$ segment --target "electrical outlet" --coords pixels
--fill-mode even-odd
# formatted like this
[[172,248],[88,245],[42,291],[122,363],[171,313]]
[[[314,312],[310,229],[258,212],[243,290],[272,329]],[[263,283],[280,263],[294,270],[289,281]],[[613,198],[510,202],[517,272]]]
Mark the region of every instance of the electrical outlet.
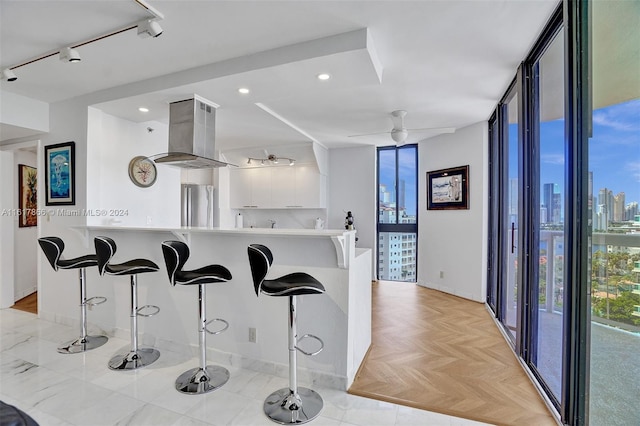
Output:
[[439,276],[442,280],[444,277],[444,271],[440,271]]
[[249,330],[249,342],[256,343],[257,343],[257,332],[256,328],[250,327]]
[[153,217],[151,216],[147,216],[146,219],[146,224],[148,225],[152,225],[153,223]]

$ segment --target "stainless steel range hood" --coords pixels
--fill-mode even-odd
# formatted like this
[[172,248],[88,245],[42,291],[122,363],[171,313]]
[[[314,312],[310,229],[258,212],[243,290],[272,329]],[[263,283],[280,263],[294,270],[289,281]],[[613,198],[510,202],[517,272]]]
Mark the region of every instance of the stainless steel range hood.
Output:
[[215,153],[215,119],[216,105],[198,96],[186,100],[170,103],[169,131],[168,152],[148,157],[158,164],[164,164],[184,168],[209,168],[224,167],[230,164],[214,159]]

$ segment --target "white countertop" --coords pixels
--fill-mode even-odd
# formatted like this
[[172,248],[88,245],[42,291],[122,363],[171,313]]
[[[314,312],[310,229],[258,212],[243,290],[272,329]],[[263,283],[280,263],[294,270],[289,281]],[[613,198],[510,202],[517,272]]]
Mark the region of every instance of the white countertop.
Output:
[[153,227],[137,227],[125,226],[110,225],[106,226],[95,226],[77,227],[90,230],[131,231],[156,232],[189,233],[208,233],[248,235],[261,235],[301,237],[336,237],[351,234],[355,234],[357,230],[324,229],[318,230],[314,229],[292,228],[231,228],[225,229],[221,228],[195,227],[179,227],[175,228]]

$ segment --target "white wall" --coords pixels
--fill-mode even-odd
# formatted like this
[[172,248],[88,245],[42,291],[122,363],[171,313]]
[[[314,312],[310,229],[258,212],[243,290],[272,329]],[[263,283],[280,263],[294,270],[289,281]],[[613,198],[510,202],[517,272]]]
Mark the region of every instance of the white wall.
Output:
[[[14,300],[18,300],[36,291],[37,289],[37,252],[39,248],[37,241],[37,227],[19,227],[19,216],[13,216],[14,230]],[[22,164],[37,168],[37,155],[33,152],[22,150],[14,150],[13,171],[13,175],[15,179],[13,187],[13,209],[18,209],[19,205],[19,198],[18,165]],[[44,179],[44,169],[38,169],[38,180]]]
[[[332,229],[344,229],[346,211],[352,211],[358,239],[356,247],[375,249],[377,209],[376,204],[376,146],[364,146],[363,147],[334,149],[329,150],[328,199],[328,227]],[[374,249],[372,253],[372,262],[375,262],[376,256]]]
[[12,172],[14,163],[13,156],[13,152],[5,151],[0,150],[0,180],[3,184],[0,187],[0,223],[0,309],[6,308],[12,306],[14,302],[14,239],[14,218],[10,215],[9,210],[13,208],[13,190],[16,180]]
[[49,131],[49,104],[41,101],[29,98],[10,92],[2,91],[0,98],[0,122],[4,124],[8,124],[13,126],[45,132]]
[[[243,227],[248,228],[252,227],[261,228],[267,228],[271,227],[271,220],[276,221],[275,228],[314,229],[316,218],[319,218],[326,223],[326,209],[243,209],[241,210],[233,210],[236,215],[239,211],[243,216]],[[326,225],[324,229],[330,229]],[[336,227],[330,227],[332,230]]]
[[[50,133],[41,136],[41,147],[53,144],[71,141],[75,141],[75,205],[66,207],[76,209],[86,209],[87,197],[87,168],[86,155],[87,133],[87,105],[79,99],[50,104]],[[48,263],[41,250],[38,250],[38,311],[39,317],[71,325],[77,324],[79,298],[77,271],[63,271],[55,272]],[[90,253],[88,242],[83,239],[81,235],[70,228],[74,226],[84,226],[86,217],[76,216],[61,216],[54,212],[39,219],[38,236],[59,236],[66,244],[64,255],[68,258]],[[90,269],[87,273],[88,297],[96,295],[93,290],[98,281],[97,272]],[[38,194],[45,194],[45,179],[38,179]],[[45,204],[45,196],[38,198],[38,209],[46,209],[52,207]],[[38,170],[44,170],[44,156],[40,155],[38,161]],[[96,312],[105,311],[96,309],[92,314],[93,320],[97,317]]]
[[[486,298],[487,251],[488,179],[487,165],[488,149],[488,131],[486,122],[482,122],[458,130],[453,134],[442,135],[419,143],[419,226],[418,249],[418,284],[479,302],[484,302]],[[469,165],[469,210],[426,210],[426,171]],[[444,278],[439,278],[442,270]]]
[[[108,225],[113,224],[127,226],[180,227],[180,189],[181,169],[162,165],[157,166],[157,180],[153,186],[146,188],[140,188],[131,181],[128,174],[128,166],[131,159],[139,155],[149,156],[167,151],[168,129],[166,124],[155,122],[135,123],[106,114],[91,107],[89,113],[87,162],[90,166],[90,172],[87,177],[87,208],[93,212],[100,210],[108,212],[106,216],[87,216],[87,225]],[[152,132],[147,131],[148,127],[154,128]]]

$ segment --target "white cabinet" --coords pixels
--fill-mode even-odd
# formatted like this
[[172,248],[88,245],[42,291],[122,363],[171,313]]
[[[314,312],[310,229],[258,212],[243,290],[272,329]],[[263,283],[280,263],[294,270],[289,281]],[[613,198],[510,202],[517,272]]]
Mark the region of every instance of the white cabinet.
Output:
[[320,173],[313,165],[297,165],[292,167],[270,167],[235,169],[231,170],[230,179],[230,206],[235,209],[250,208],[269,208],[273,209],[296,208],[326,208],[326,177]]
[[230,169],[230,206],[233,208],[248,208],[252,206],[252,177],[250,173],[247,173],[246,169]]
[[326,208],[326,177],[318,172],[314,167],[302,165],[296,168],[295,172],[294,187],[295,200],[294,205],[297,205],[308,208]]
[[296,170],[295,166],[291,167],[284,167],[272,168],[272,204],[273,208],[290,208],[296,206],[295,188]]
[[271,204],[271,171],[267,168],[250,168],[248,169],[232,169],[230,172],[230,204],[232,208],[269,208]]

